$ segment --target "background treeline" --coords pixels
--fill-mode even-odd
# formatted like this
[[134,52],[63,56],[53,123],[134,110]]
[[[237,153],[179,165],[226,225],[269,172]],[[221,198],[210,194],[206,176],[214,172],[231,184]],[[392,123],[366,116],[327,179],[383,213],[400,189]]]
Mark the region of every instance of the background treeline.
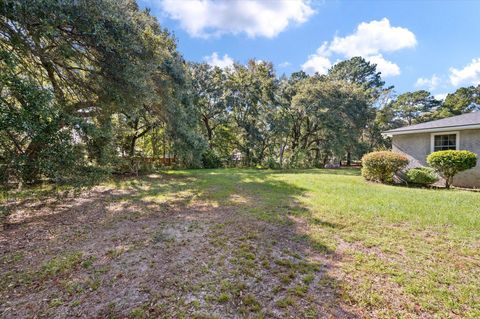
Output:
[[375,66],[358,57],[338,63],[325,75],[309,76],[302,72],[279,77],[271,63],[252,60],[245,65],[237,64],[225,69],[185,61],[177,50],[175,38],[146,11],[140,10],[135,1],[123,0],[81,1],[25,0],[21,1],[1,1],[0,6],[0,178],[3,183],[32,183],[45,179],[60,182],[154,168],[167,164],[185,167],[251,166],[268,167],[321,167],[328,163],[349,162],[360,158],[365,152],[389,147],[389,141],[381,136],[382,131],[395,127],[472,111],[480,104],[480,87],[459,88],[441,103],[424,90],[395,96],[393,87],[386,86]]

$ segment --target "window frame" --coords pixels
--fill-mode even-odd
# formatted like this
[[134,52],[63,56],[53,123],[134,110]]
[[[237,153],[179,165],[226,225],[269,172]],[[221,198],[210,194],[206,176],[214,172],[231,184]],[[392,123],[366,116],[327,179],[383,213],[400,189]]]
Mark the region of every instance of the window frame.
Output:
[[431,153],[435,152],[435,136],[446,135],[455,135],[456,143],[456,150],[460,150],[460,131],[448,131],[444,132],[437,132],[431,133],[431,137],[430,148]]

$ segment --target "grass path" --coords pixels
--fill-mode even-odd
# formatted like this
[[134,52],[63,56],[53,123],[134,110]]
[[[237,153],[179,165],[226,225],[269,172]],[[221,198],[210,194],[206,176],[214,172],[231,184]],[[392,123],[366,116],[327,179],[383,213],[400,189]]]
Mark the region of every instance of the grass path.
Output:
[[0,315],[5,318],[38,317],[59,318],[77,316],[123,318],[390,318],[480,318],[480,193],[406,188],[365,183],[356,170],[315,170],[271,171],[223,169],[209,170],[172,171],[137,179],[118,180],[67,199],[50,198],[23,200],[15,204],[0,237],[1,260]]

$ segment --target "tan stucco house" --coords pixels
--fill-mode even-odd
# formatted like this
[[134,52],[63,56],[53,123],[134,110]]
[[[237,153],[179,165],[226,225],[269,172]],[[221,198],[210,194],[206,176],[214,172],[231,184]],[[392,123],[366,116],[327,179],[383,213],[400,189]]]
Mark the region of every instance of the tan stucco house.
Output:
[[[426,166],[426,157],[432,152],[443,150],[468,150],[474,152],[480,157],[480,111],[466,114],[404,127],[384,132],[384,135],[392,137],[392,151],[399,152],[405,154],[410,160],[409,167]],[[469,187],[480,188],[480,163],[474,168],[456,175],[454,179],[453,185],[463,187]]]

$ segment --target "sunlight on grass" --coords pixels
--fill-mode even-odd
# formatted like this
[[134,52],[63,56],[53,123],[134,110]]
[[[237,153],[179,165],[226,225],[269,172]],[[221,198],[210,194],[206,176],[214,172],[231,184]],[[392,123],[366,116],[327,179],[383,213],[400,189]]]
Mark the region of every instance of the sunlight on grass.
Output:
[[[319,253],[336,256],[332,276],[339,278],[336,285],[344,301],[379,317],[409,317],[418,313],[447,317],[454,316],[475,318],[480,316],[480,193],[457,190],[437,190],[383,185],[365,182],[356,169],[321,170],[288,170],[219,169],[215,170],[190,170],[168,171],[135,179],[118,180],[106,183],[102,187],[116,188],[119,194],[111,205],[126,205],[130,202],[145,202],[151,205],[164,205],[187,208],[204,205],[222,209],[229,207],[237,213],[278,225],[295,227],[295,240],[304,242]],[[286,300],[279,301],[282,306],[289,307],[290,297],[304,294],[304,286],[293,288]],[[248,261],[256,256],[239,244],[237,255]],[[139,213],[126,216],[111,217],[112,222],[121,218],[135,219]],[[227,294],[214,297],[223,302],[228,302]],[[287,271],[282,275],[285,282],[289,281],[289,275]],[[274,261],[264,260],[264,267],[269,267]],[[304,281],[312,280],[305,276]]]
[[[169,176],[193,178],[189,184],[180,186],[192,190],[196,195],[195,200],[236,207],[263,220],[278,223],[291,223],[289,216],[296,216],[306,221],[305,238],[315,247],[324,251],[336,251],[341,246],[352,247],[342,251],[346,256],[338,266],[348,274],[342,288],[345,292],[345,298],[360,306],[383,312],[386,316],[395,314],[388,310],[389,298],[399,298],[405,305],[402,311],[407,314],[419,307],[427,312],[448,314],[453,311],[469,316],[478,315],[480,300],[478,269],[479,256],[478,250],[480,234],[479,193],[465,191],[410,188],[367,183],[359,175],[358,170],[316,170],[284,171],[223,169],[217,170],[168,171]],[[183,192],[177,192],[178,198],[182,197]],[[461,272],[457,262],[461,263]]]

